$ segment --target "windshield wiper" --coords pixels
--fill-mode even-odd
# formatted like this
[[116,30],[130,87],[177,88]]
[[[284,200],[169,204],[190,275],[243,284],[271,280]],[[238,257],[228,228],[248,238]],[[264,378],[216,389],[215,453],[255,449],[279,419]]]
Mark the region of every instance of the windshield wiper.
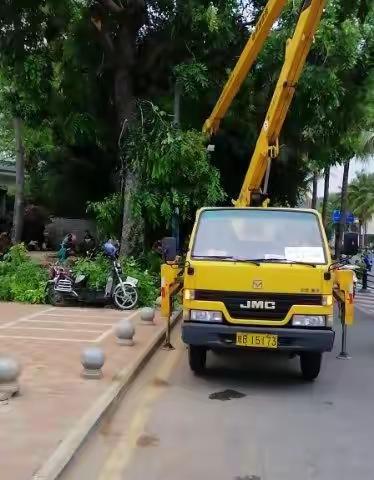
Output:
[[310,266],[314,268],[316,268],[316,264],[315,264],[308,262],[295,261],[283,259],[273,258],[266,259],[262,258],[263,259],[248,259],[248,261],[251,261],[261,263],[273,263],[292,264],[305,265]]
[[250,263],[254,264],[258,266],[261,264],[255,259],[237,258],[233,256],[224,256],[214,255],[210,255],[208,256],[196,256],[193,258],[198,259],[210,259],[225,260],[235,262]]

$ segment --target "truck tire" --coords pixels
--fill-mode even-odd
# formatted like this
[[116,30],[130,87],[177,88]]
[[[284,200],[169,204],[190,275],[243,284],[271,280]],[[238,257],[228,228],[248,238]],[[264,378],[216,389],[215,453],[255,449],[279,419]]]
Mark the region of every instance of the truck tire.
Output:
[[320,370],[322,358],[322,353],[316,352],[305,352],[300,354],[300,363],[303,379],[309,381],[313,381],[318,377]]
[[206,364],[206,356],[207,352],[206,348],[200,346],[196,346],[190,345],[189,348],[189,364],[192,371],[196,374],[200,374],[204,372]]

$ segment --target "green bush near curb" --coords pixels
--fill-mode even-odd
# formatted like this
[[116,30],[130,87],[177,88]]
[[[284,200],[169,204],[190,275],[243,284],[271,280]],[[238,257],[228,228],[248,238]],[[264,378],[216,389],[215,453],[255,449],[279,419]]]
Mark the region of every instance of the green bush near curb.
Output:
[[32,261],[29,257],[26,250],[25,245],[22,244],[13,246],[5,256],[3,261],[0,262],[0,301],[12,301],[26,303],[44,303],[45,299],[45,287],[48,276],[46,269]]

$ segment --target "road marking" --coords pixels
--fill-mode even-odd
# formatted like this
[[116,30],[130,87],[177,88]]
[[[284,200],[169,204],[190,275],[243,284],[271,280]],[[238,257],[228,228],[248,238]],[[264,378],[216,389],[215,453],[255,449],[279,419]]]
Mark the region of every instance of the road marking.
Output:
[[42,313],[39,315],[44,316],[58,317],[65,318],[81,318],[88,319],[93,318],[91,319],[98,318],[103,319],[103,318],[116,320],[116,319],[121,317],[118,314],[117,316],[111,315],[80,315],[64,314],[44,313],[46,314]]
[[50,331],[48,330],[55,331],[61,331],[73,333],[77,332],[78,333],[102,333],[102,330],[97,330],[77,329],[62,328],[48,327],[42,327],[22,326],[23,327],[15,326],[11,326],[13,327],[8,327],[9,330],[15,329],[30,330],[37,330]]
[[50,308],[44,309],[35,313],[24,316],[12,321],[5,324],[0,325],[0,329],[3,329],[11,327],[18,324],[18,323],[23,321],[32,319],[40,315],[44,312],[52,311],[54,308],[52,307]]
[[52,320],[46,319],[48,320],[40,319],[33,319],[29,320],[22,320],[22,324],[23,322],[32,323],[55,323],[61,325],[80,325],[101,326],[107,326],[112,327],[113,325],[112,323],[86,322],[70,321],[56,320]]
[[57,341],[70,342],[91,343],[96,343],[96,340],[88,339],[69,339],[65,338],[43,337],[30,336],[12,335],[0,335],[0,338],[15,339],[29,340],[48,341]]
[[[104,465],[97,480],[119,480],[123,479],[123,472],[130,462],[137,446],[137,440],[144,431],[146,425],[151,415],[151,404],[162,394],[163,389],[150,384],[145,390],[137,409],[128,429],[119,440]],[[155,376],[166,381],[170,376],[181,356],[184,352],[183,349],[178,349],[168,354],[158,370]]]
[[[97,316],[98,308],[91,308],[69,307],[53,307],[47,310],[55,311],[57,315],[66,316],[65,312],[73,314],[74,316],[78,314],[85,314],[89,313],[94,314],[91,316]],[[135,310],[128,310],[108,309],[102,308],[103,315],[108,316],[115,318],[119,315],[128,313],[132,314]],[[90,316],[89,314],[84,316]]]

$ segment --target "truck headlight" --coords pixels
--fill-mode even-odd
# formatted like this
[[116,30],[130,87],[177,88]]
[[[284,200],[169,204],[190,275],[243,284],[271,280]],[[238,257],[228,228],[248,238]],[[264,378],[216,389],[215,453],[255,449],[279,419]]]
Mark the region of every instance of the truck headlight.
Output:
[[322,305],[325,306],[331,306],[333,303],[333,296],[331,295],[323,295],[322,298]]
[[190,289],[185,289],[184,292],[184,299],[187,300],[194,300],[195,296],[195,291]]
[[216,311],[195,310],[191,310],[190,313],[190,318],[192,321],[209,322],[222,322],[222,312]]
[[324,315],[293,315],[292,320],[292,326],[309,327],[325,327],[326,325],[326,319]]

